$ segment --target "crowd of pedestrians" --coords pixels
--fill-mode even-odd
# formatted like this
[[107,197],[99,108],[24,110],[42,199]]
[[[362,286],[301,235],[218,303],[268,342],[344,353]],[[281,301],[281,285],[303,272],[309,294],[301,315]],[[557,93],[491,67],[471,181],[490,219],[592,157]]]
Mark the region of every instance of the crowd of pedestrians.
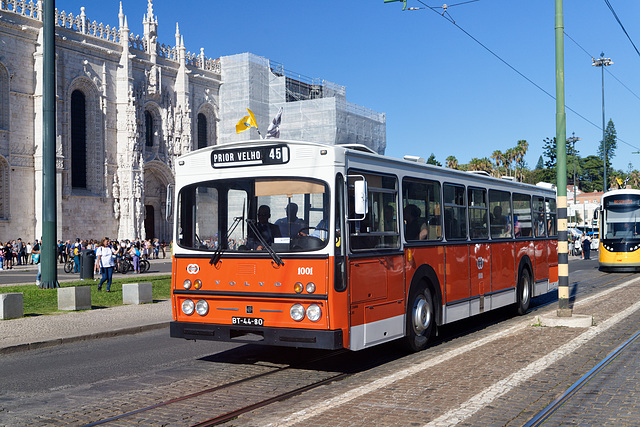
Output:
[[[14,240],[0,241],[0,271],[12,269],[16,266],[39,264],[39,251],[40,243],[37,238],[32,242],[19,239]],[[136,258],[153,259],[166,258],[169,249],[167,243],[156,238],[144,240],[137,239],[111,242],[113,245],[117,245],[117,254],[121,255],[127,252],[131,254],[138,252]],[[87,249],[95,251],[99,246],[100,241],[91,239],[87,240],[77,238],[73,240],[57,240],[57,259],[59,263],[63,264],[72,258],[74,262],[74,272],[78,274],[80,263],[80,254],[82,250]]]

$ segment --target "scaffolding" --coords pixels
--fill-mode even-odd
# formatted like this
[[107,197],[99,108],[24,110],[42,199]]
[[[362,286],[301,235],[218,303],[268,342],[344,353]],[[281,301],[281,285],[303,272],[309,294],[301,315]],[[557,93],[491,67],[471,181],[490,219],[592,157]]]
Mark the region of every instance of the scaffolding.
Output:
[[238,135],[235,131],[235,123],[246,114],[247,107],[255,114],[259,129],[264,134],[269,124],[280,108],[284,107],[280,129],[280,139],[294,139],[331,144],[363,144],[380,154],[384,153],[386,146],[386,118],[384,113],[380,113],[347,101],[345,87],[324,80],[312,78],[289,71],[282,64],[248,53],[244,53],[220,58],[222,83],[220,90],[220,143],[235,142],[259,137],[257,130],[253,128]]

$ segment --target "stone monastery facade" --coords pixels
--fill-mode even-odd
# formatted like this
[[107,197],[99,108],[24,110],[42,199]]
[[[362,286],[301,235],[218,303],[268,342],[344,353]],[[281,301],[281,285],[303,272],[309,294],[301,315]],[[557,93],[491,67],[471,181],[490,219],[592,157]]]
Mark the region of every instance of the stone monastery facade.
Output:
[[[384,115],[347,102],[344,87],[327,82],[293,77],[281,65],[251,54],[243,54],[213,59],[206,57],[202,48],[197,55],[187,51],[177,23],[174,46],[161,45],[157,39],[158,19],[154,14],[152,0],[148,0],[142,36],[132,36],[121,3],[118,26],[98,24],[87,17],[84,8],[77,14],[56,11],[57,181],[57,236],[62,239],[111,237],[120,239],[153,238],[169,241],[172,235],[172,224],[166,220],[165,203],[167,187],[174,179],[174,164],[178,156],[202,147],[259,137],[254,128],[237,136],[234,125],[251,108],[263,133],[280,107],[284,108],[280,138],[294,138],[335,144],[362,143],[383,154],[386,144],[386,123]],[[42,225],[42,106],[43,86],[42,1],[11,0],[0,2],[0,197],[0,241],[21,237],[28,242],[40,237]]]

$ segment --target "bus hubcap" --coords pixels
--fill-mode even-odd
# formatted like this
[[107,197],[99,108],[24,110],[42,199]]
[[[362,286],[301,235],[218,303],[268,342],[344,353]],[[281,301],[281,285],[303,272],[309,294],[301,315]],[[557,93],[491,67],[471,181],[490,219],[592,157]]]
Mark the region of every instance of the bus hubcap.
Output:
[[422,296],[420,296],[414,305],[413,311],[412,315],[414,328],[416,333],[420,334],[426,330],[429,326],[431,321],[431,309],[425,298]]

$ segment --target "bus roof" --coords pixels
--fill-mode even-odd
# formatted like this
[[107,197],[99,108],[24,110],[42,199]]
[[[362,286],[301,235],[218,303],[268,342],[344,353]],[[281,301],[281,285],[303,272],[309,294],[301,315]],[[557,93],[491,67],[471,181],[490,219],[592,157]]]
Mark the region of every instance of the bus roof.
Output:
[[415,160],[421,158],[414,156],[407,156],[403,159],[378,154],[369,149],[363,149],[361,144],[352,144],[336,145],[305,141],[281,139],[255,139],[210,146],[190,152],[179,157],[178,161],[194,156],[201,156],[205,153],[209,153],[216,150],[231,149],[262,145],[270,145],[285,144],[293,146],[313,146],[337,152],[335,157],[340,157],[364,160],[370,162],[381,162],[389,166],[397,165],[400,169],[422,173],[430,170],[439,175],[451,176],[463,180],[472,180],[478,182],[485,182],[489,185],[505,185],[511,187],[519,187],[531,191],[556,195],[555,186],[539,186],[494,177],[486,175],[464,171],[423,163]]

